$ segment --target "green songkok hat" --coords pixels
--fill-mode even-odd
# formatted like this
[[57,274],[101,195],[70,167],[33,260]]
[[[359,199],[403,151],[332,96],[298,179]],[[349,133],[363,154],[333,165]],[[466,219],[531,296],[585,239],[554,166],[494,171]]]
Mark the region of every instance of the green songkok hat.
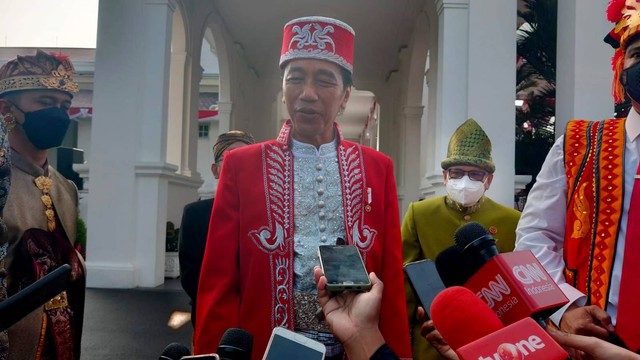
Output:
[[456,129],[451,138],[449,143],[447,157],[441,163],[442,168],[446,170],[451,167],[457,165],[475,166],[481,168],[490,173],[495,172],[495,165],[492,160],[491,155],[491,142],[488,136],[476,121],[472,119],[469,119]]

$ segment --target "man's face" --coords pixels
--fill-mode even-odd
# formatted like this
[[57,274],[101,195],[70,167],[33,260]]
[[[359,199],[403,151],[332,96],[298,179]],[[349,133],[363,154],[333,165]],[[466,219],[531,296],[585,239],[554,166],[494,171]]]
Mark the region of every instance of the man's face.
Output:
[[468,175],[471,180],[484,182],[485,190],[489,189],[491,182],[493,178],[493,174],[490,174],[485,170],[479,167],[461,165],[451,166],[448,170],[443,170],[444,180],[444,184],[446,185],[449,179],[458,179]]
[[293,122],[293,137],[298,140],[318,146],[333,140],[333,124],[340,110],[345,108],[352,88],[344,89],[341,73],[339,66],[330,62],[312,59],[299,59],[289,62],[284,70],[283,85],[283,93],[288,112]]
[[637,63],[640,59],[640,36],[638,38],[628,45],[625,51],[624,60],[624,69],[625,69]]
[[[25,91],[19,94],[14,98],[10,98],[12,102],[25,112],[31,112],[53,107],[57,107],[62,109],[68,111],[71,106],[71,96],[67,93],[55,90],[39,90]],[[17,121],[20,123],[24,123],[24,114],[17,109],[11,109]]]
[[223,155],[223,159],[221,160],[217,163],[213,163],[211,166],[211,170],[213,175],[215,179],[219,179],[219,178],[222,168],[224,156],[225,155],[231,150],[242,147],[247,146],[247,144],[243,142],[239,141],[233,143],[224,151]]

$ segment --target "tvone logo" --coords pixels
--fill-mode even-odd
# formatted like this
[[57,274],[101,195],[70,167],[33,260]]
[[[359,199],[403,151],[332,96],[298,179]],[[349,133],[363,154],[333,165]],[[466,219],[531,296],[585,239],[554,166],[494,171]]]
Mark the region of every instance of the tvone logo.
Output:
[[494,281],[489,281],[487,288],[482,288],[477,294],[477,296],[484,300],[490,308],[493,308],[496,302],[501,302],[503,299],[503,295],[509,295],[511,291],[509,287],[504,280],[501,275],[497,275]]
[[539,336],[531,335],[529,338],[518,342],[514,344],[508,343],[504,343],[498,346],[497,351],[490,357],[480,356],[478,360],[523,360],[525,357],[534,352],[545,347],[544,343]]
[[517,265],[512,268],[512,271],[514,275],[521,283],[526,284],[531,284],[535,282],[539,282],[548,280],[546,275],[543,269],[537,264],[533,263],[531,264],[521,265]]

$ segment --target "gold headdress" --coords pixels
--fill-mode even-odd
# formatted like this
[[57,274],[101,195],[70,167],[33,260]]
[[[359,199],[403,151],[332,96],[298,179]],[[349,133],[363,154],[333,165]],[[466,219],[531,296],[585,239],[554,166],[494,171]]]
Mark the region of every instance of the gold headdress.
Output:
[[79,85],[73,81],[72,77],[75,73],[74,67],[68,57],[62,54],[48,54],[38,49],[35,55],[23,56],[18,56],[4,64],[0,69],[0,96],[9,92],[23,90],[50,89],[58,90],[66,92],[71,96],[79,91]]

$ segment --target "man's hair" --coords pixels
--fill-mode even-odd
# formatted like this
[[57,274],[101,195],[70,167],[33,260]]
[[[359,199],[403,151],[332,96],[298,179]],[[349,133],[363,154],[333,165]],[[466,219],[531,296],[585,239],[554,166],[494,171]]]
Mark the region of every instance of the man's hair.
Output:
[[350,72],[346,69],[342,67],[340,67],[343,83],[343,90],[345,90],[349,87],[353,85],[353,81],[351,72]]

